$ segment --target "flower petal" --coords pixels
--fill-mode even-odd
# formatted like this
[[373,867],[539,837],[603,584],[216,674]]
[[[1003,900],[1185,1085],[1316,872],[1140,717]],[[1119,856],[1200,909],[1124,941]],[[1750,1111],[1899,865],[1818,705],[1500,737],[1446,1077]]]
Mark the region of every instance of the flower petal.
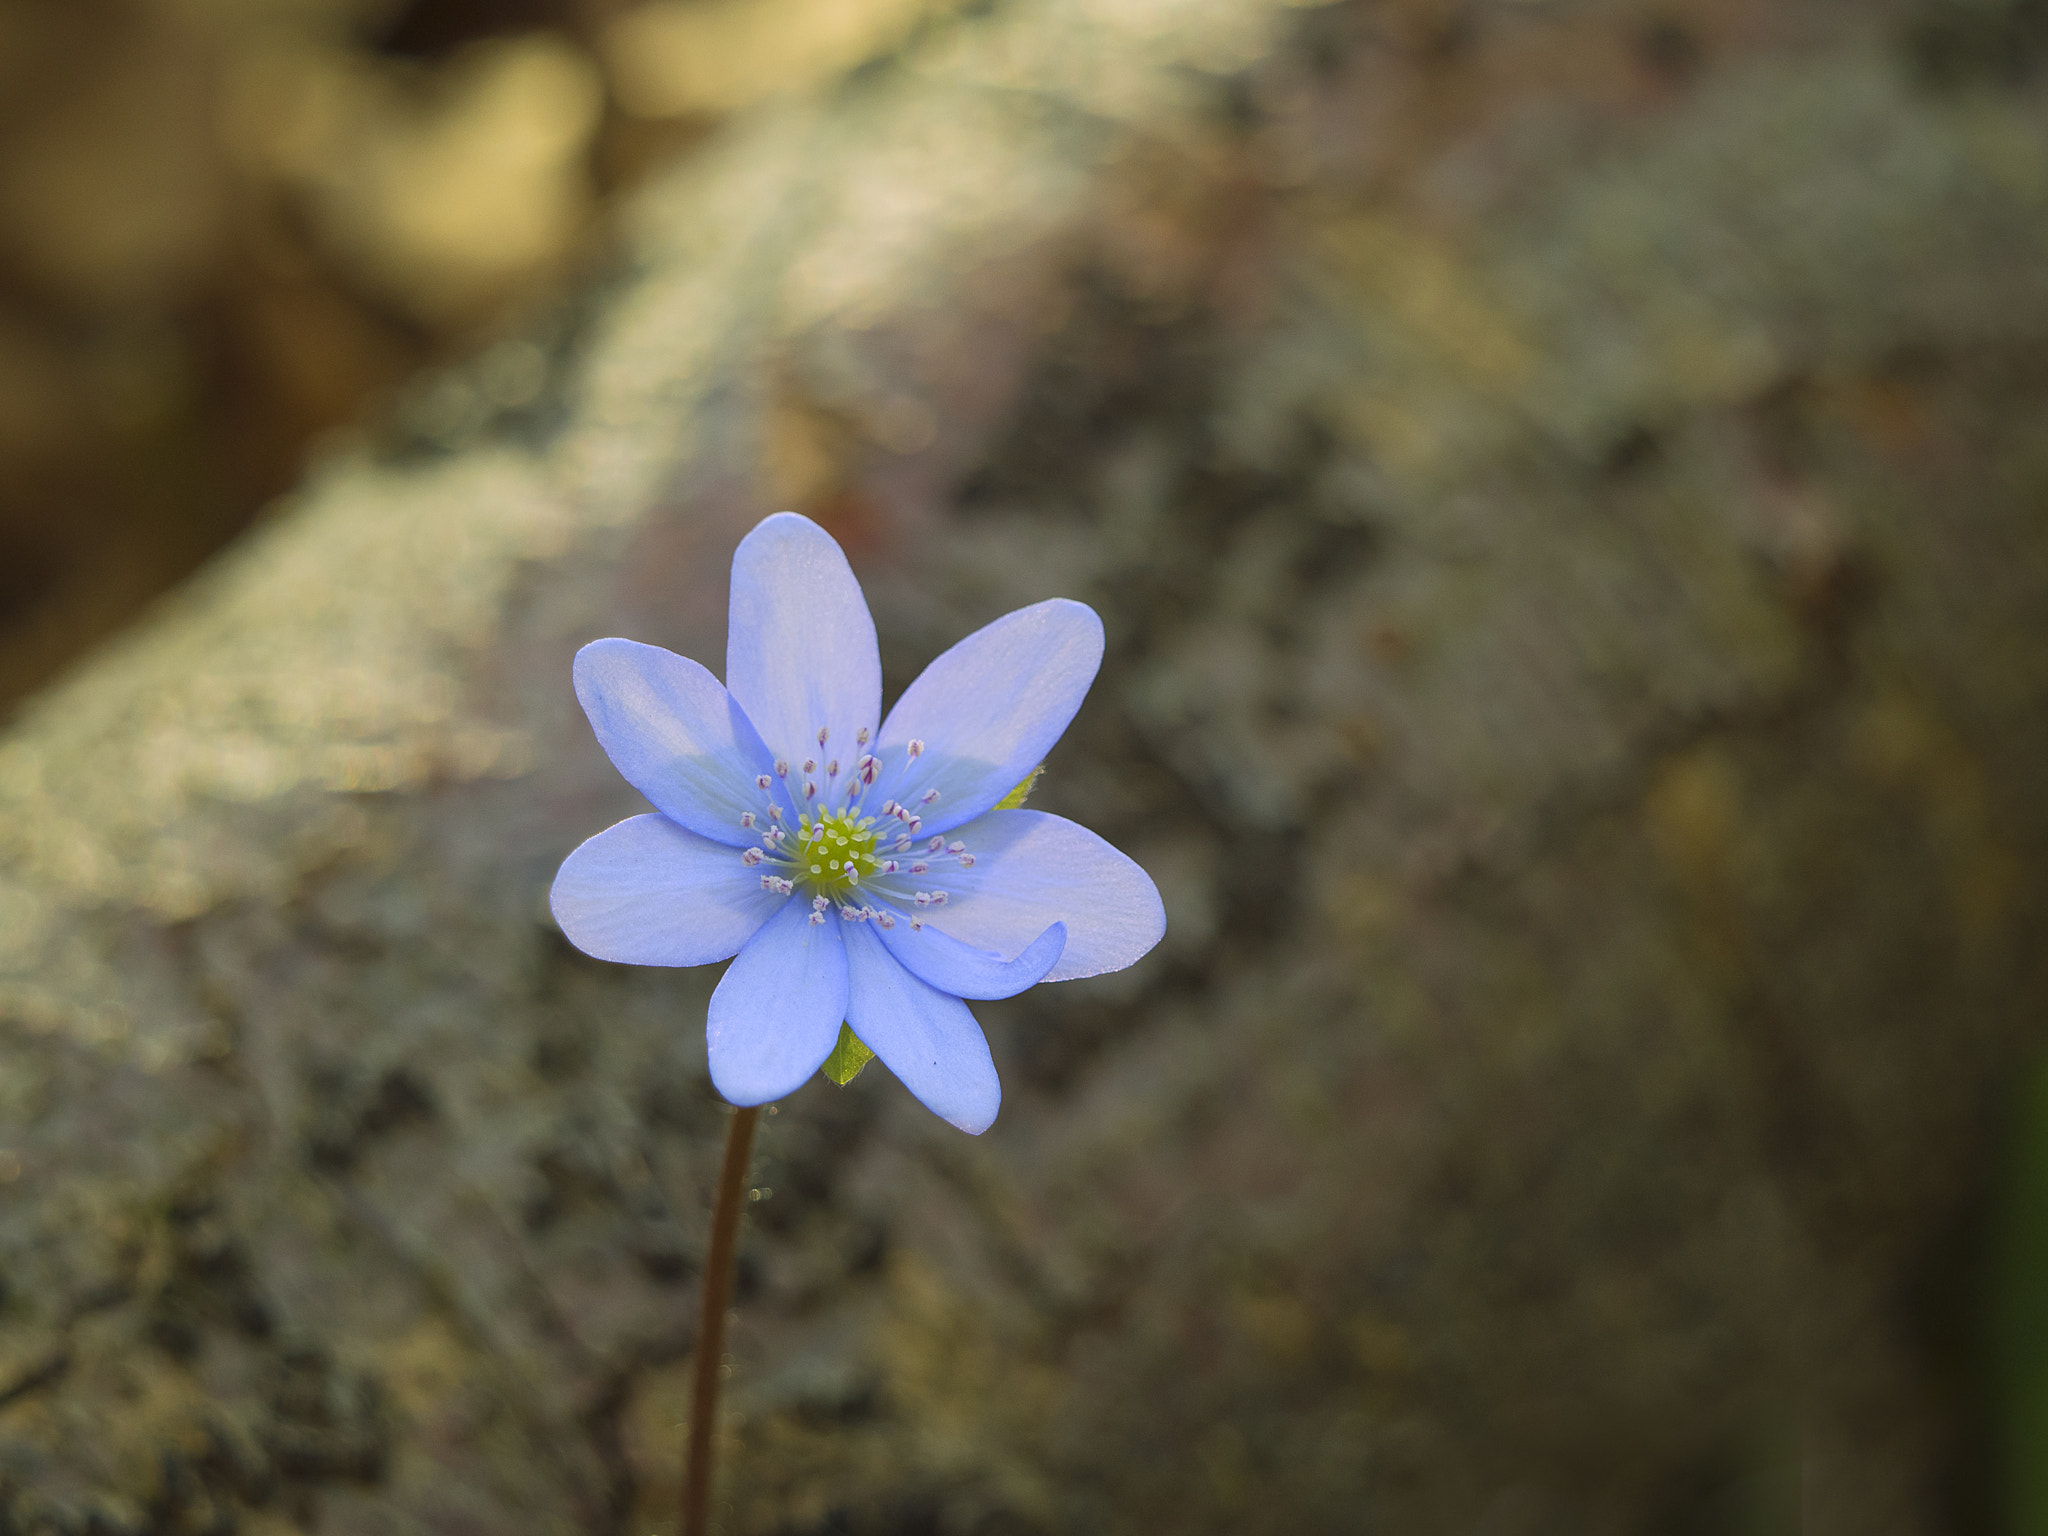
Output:
[[[817,524],[794,513],[777,513],[756,526],[737,547],[732,565],[726,683],[774,754],[795,765],[807,758],[840,761],[849,772],[863,749],[856,744],[859,731],[873,729],[880,714],[881,676],[875,629],[862,593],[838,544]],[[816,738],[821,727],[830,733],[822,749]]]
[[836,1044],[839,1025],[847,1017],[848,979],[846,952],[836,916],[814,925],[808,903],[792,898],[779,908],[740,951],[713,993],[708,1012],[707,1036],[710,1070],[714,1086],[731,1103],[743,1106],[763,1104],[791,1093],[817,1071]]
[[787,897],[761,889],[759,873],[743,865],[733,849],[686,831],[661,814],[645,814],[623,821],[585,841],[563,863],[550,892],[551,909],[564,934],[582,952],[606,961],[655,966],[693,966],[725,959],[737,952]]
[[1066,926],[1055,921],[1013,960],[966,944],[926,922],[920,930],[900,921],[894,928],[878,930],[882,944],[910,973],[939,990],[959,998],[998,999],[1016,995],[1039,982],[1058,961],[1066,942]]
[[1064,922],[1068,931],[1063,952],[1043,979],[1053,981],[1096,975],[1128,967],[1152,948],[1164,933],[1164,910],[1155,885],[1141,867],[1092,832],[1058,816],[1022,809],[993,811],[957,831],[975,861],[973,868],[935,868],[921,883],[947,892],[947,902],[925,919],[969,946],[999,953],[1019,952],[1052,922]]
[[849,979],[848,1025],[915,1097],[942,1118],[969,1134],[980,1134],[995,1120],[1002,1095],[986,1039],[964,1002],[925,983],[896,961],[869,923],[846,924],[845,945]]
[[[1099,668],[1104,646],[1102,622],[1086,604],[1056,598],[1012,612],[964,638],[932,662],[899,699],[881,728],[876,755],[896,773],[880,792],[916,808],[929,832],[948,831],[997,805],[1042,760],[1072,720]],[[920,759],[906,761],[907,743],[921,739],[927,748]],[[934,789],[940,796],[924,811],[924,795]]]
[[716,678],[698,663],[655,646],[613,638],[591,642],[578,652],[573,668],[575,689],[602,748],[621,774],[669,819],[713,841],[736,847],[757,841],[757,835],[741,829],[740,816],[763,809],[765,794],[756,786],[756,776],[769,770],[772,760],[750,721]]

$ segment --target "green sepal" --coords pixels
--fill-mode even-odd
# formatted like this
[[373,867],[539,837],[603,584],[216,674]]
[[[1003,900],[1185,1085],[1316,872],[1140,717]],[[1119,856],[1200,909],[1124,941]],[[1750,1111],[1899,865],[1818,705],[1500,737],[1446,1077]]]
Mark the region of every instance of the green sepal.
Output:
[[822,1066],[823,1074],[842,1088],[854,1079],[874,1054],[851,1030],[846,1024],[842,1023],[836,1045]]
[[1031,771],[1022,782],[1014,787],[993,809],[1009,809],[1023,806],[1039,777],[1044,771],[1044,765],[1040,764]]

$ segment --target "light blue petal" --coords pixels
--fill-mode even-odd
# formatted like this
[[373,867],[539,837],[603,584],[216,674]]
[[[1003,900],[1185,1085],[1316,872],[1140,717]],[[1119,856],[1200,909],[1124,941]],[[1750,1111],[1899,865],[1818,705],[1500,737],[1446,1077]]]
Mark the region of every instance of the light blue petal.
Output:
[[[914,808],[929,833],[945,832],[994,807],[1041,761],[1071,722],[1099,668],[1104,644],[1101,620],[1086,604],[1056,598],[1010,613],[963,639],[931,663],[894,706],[880,731],[878,753],[888,776],[876,791]],[[906,747],[913,738],[926,744],[922,758],[909,761]],[[927,806],[924,795],[939,790],[939,798]]]
[[846,924],[845,946],[849,980],[848,1025],[916,1098],[941,1117],[969,1134],[980,1134],[995,1120],[1000,1104],[1001,1088],[985,1038],[965,1004],[914,976],[893,958],[869,923]]
[[741,815],[764,810],[768,796],[757,787],[757,775],[769,772],[772,760],[747,717],[712,674],[695,662],[655,646],[614,638],[591,642],[577,653],[573,670],[575,690],[603,750],[625,778],[671,820],[706,838],[737,848],[759,840],[740,826]]
[[[872,732],[880,715],[881,675],[874,625],[860,589],[838,544],[818,525],[795,513],[778,513],[764,520],[740,542],[733,559],[726,676],[729,688],[774,754],[790,763],[794,781],[804,760],[841,762],[843,785],[864,749],[857,741],[861,730]],[[822,748],[816,738],[821,727],[829,732]],[[815,778],[822,791],[827,781],[821,771]]]
[[898,921],[894,927],[878,930],[882,945],[915,976],[941,991],[957,997],[988,1000],[1012,997],[1040,981],[1059,959],[1066,942],[1065,924],[1054,922],[1014,959],[1006,960],[1000,955],[964,944],[928,922],[914,930],[907,921]]
[[818,1070],[835,1045],[840,1023],[847,1018],[848,972],[840,919],[831,912],[823,924],[812,924],[810,906],[800,898],[787,900],[740,951],[713,993],[708,1013],[707,1036],[711,1079],[721,1095],[736,1106],[759,1105],[787,1096]]
[[1127,968],[1151,949],[1165,932],[1164,910],[1155,885],[1142,868],[1097,835],[1062,817],[1024,809],[993,811],[954,833],[975,862],[971,868],[938,862],[916,883],[929,892],[945,891],[946,905],[929,909],[925,920],[967,945],[1001,954],[1019,953],[1054,921],[1066,924],[1065,950],[1043,979],[1055,982]]
[[695,835],[658,814],[643,814],[617,824],[584,842],[565,860],[553,883],[549,905],[563,932],[578,949],[600,960],[652,966],[694,966],[726,959],[737,952],[787,897],[762,890],[759,871],[744,866],[733,848]]

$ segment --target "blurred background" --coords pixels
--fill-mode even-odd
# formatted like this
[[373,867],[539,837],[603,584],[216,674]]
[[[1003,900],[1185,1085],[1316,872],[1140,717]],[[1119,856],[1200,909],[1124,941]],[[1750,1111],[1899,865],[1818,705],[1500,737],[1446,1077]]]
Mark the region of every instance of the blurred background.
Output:
[[1102,610],[1110,660],[1034,802],[1100,829],[1158,877],[1170,936],[1132,972],[978,1008],[1005,1078],[1004,1116],[974,1143],[924,1117],[878,1066],[844,1091],[814,1082],[764,1122],[740,1281],[721,1529],[772,1536],[1013,1536],[1073,1532],[2048,1536],[2048,302],[2048,2],[1992,0],[0,0],[0,1536],[671,1530],[702,1223],[722,1122],[702,1064],[707,975],[596,966],[547,921],[545,886],[569,847],[640,805],[594,749],[565,683],[576,644],[619,632],[719,664],[731,545],[764,512],[797,508],[842,539],[875,604],[890,693],[966,629],[1052,594]]
[[[433,431],[434,401],[407,381],[520,326],[603,261],[607,202],[735,111],[777,93],[801,90],[894,45],[932,8],[917,0],[771,4],[631,4],[624,0],[273,0],[55,5],[11,0],[0,12],[1,256],[0,263],[0,697],[12,702],[218,549],[292,483],[310,443],[401,414]],[[537,367],[512,355],[498,388],[510,404],[539,389]]]

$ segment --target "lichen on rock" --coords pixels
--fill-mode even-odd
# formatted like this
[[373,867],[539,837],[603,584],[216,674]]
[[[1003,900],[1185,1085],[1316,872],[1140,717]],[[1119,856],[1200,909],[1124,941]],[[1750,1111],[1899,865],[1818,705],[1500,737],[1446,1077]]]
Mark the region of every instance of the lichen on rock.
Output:
[[1625,1530],[1770,1520],[1801,1485],[1818,1530],[1948,1530],[1965,1434],[1951,1300],[2004,1089],[2042,1014],[2048,569],[2038,432],[2048,311],[2037,84],[1935,89],[1908,67],[1889,18],[1828,6],[1701,8],[1696,68],[1637,6],[1264,6],[1020,1],[931,23],[883,64],[736,121],[638,204],[623,261],[550,335],[539,406],[491,407],[484,358],[445,377],[461,432],[393,440],[321,469],[255,538],[35,704],[0,743],[1,1475],[23,1525],[102,1503],[135,1529],[185,1529],[222,1507],[260,1528],[638,1529],[672,1507],[695,1264],[719,1121],[699,1044],[709,978],[588,963],[545,920],[547,879],[587,830],[635,809],[581,729],[567,682],[576,644],[612,632],[715,656],[730,547],[783,490],[835,534],[876,593],[886,675],[900,685],[952,635],[1040,596],[1085,596],[1107,620],[1110,663],[1031,803],[1079,812],[1159,874],[1169,937],[1140,967],[985,1009],[1007,1096],[998,1130],[967,1146],[859,1080],[806,1087],[764,1122],[741,1270],[726,1491],[734,1530]]

